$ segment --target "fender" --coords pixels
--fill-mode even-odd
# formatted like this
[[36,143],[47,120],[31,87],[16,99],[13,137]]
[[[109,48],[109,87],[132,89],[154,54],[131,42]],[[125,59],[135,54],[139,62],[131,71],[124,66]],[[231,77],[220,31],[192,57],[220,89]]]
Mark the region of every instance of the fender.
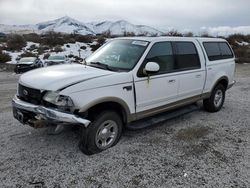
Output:
[[[211,91],[209,92],[211,93],[219,82],[223,80],[226,80],[227,82],[227,86],[229,82],[229,80],[227,76],[223,76],[218,79],[217,80],[213,86]],[[228,87],[224,88],[227,89],[227,88]]]
[[81,108],[80,108],[79,112],[85,112],[89,109],[99,104],[107,102],[113,102],[119,104],[124,110],[126,116],[127,122],[131,122],[133,119],[133,115],[132,115],[128,106],[125,101],[119,98],[115,97],[105,97],[101,98],[98,98],[100,99],[91,102],[83,106],[85,107]]

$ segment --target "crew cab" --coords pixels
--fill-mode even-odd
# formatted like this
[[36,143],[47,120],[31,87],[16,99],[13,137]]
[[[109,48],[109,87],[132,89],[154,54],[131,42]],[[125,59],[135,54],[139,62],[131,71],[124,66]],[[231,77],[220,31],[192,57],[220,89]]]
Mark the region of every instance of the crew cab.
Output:
[[162,37],[134,37],[130,38],[119,38],[111,40],[86,59],[84,64],[71,64],[48,67],[31,71],[22,75],[19,80],[18,91],[12,101],[14,117],[22,123],[35,127],[42,127],[46,125],[81,125],[80,149],[86,154],[92,154],[100,152],[115,145],[119,140],[123,129],[129,125],[155,116],[177,108],[203,100],[204,109],[210,112],[217,112],[222,108],[225,98],[226,91],[234,85],[235,61],[234,54],[230,46],[224,39],[206,38]]

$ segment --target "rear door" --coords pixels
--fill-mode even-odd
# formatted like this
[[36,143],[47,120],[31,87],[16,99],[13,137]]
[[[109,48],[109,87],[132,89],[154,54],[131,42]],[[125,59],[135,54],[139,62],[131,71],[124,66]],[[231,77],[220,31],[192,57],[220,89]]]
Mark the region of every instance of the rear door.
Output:
[[205,64],[204,56],[199,46],[198,42],[194,41],[190,41],[186,42],[178,41],[180,42],[173,42],[175,51],[176,65],[176,70],[179,74],[178,75],[179,82],[178,91],[178,100],[180,100],[198,96],[202,94],[205,82],[206,77]]

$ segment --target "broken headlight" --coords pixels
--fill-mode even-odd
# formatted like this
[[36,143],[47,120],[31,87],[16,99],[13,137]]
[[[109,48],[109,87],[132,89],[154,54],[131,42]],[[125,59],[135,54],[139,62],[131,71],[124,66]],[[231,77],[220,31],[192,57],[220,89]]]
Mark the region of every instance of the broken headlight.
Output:
[[55,105],[59,107],[73,107],[74,104],[73,103],[72,99],[68,96],[60,95],[59,92],[50,91],[48,92],[44,95],[43,100],[50,103]]

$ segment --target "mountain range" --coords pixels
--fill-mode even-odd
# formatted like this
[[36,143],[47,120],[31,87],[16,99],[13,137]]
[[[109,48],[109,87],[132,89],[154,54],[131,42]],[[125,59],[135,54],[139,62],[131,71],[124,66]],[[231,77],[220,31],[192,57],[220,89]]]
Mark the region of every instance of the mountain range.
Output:
[[66,16],[55,20],[40,23],[31,25],[10,25],[0,24],[0,32],[7,33],[16,33],[21,34],[32,33],[36,33],[41,34],[50,31],[65,33],[73,33],[85,35],[93,35],[100,34],[105,32],[109,32],[113,35],[122,35],[125,33],[133,33],[136,35],[160,35],[164,33],[152,27],[144,25],[135,25],[124,20],[112,21],[94,22],[88,23],[84,23],[70,17]]

